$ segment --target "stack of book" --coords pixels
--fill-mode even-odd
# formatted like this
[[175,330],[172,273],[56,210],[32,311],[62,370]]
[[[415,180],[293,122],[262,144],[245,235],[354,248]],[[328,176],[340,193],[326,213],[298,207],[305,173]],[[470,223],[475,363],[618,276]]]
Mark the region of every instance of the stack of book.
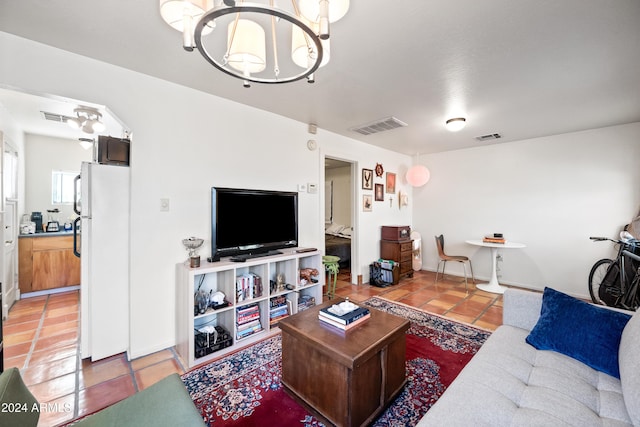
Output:
[[239,302],[250,299],[255,298],[261,297],[263,292],[262,282],[260,276],[253,273],[248,273],[236,277],[236,301]]
[[241,339],[263,330],[260,320],[260,311],[257,304],[251,304],[236,309],[237,339]]
[[298,312],[304,311],[305,310],[316,305],[315,298],[315,297],[308,295],[302,295],[299,297],[298,304]]
[[504,237],[485,236],[483,239],[483,242],[486,243],[492,243],[503,244],[506,242],[505,241]]
[[270,299],[270,326],[275,326],[280,320],[289,316],[289,309],[287,300],[284,295],[280,295]]
[[348,330],[364,322],[371,317],[370,312],[366,307],[359,307],[354,310],[343,315],[339,316],[331,312],[328,307],[320,309],[319,314],[319,320],[327,324],[343,330]]

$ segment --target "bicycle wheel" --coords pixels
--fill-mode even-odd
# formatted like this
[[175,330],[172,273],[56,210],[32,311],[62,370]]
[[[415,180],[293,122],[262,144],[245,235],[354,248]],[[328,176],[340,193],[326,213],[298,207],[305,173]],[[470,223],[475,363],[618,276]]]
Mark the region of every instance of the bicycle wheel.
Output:
[[640,268],[638,268],[632,281],[625,296],[624,307],[629,310],[636,311],[640,306]]
[[590,272],[589,277],[589,291],[591,298],[594,303],[602,305],[607,305],[599,298],[599,289],[611,264],[614,262],[610,259],[601,259],[595,263]]

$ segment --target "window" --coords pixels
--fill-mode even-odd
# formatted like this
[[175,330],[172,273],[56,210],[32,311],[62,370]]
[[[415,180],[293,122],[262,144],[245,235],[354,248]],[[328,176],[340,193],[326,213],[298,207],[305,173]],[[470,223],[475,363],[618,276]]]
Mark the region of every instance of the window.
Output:
[[75,191],[74,180],[78,173],[79,172],[63,171],[58,171],[54,170],[52,173],[52,204],[72,204],[74,200],[74,195]]

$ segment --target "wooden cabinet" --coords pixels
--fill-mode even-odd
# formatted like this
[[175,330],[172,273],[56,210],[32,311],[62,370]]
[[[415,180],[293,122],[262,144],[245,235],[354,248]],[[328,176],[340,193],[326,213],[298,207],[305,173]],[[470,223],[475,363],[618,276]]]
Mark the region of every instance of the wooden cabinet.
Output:
[[19,237],[19,285],[21,293],[26,293],[76,285],[80,285],[80,259],[73,254],[73,235],[43,235],[35,237]]
[[371,318],[346,333],[326,326],[318,320],[318,311],[335,303],[333,299],[319,307],[312,308],[299,315],[285,319],[281,322],[282,338],[282,383],[286,391],[302,404],[311,408],[327,425],[346,426],[368,426],[402,390],[406,380],[406,332],[411,325],[406,319],[370,308]]
[[412,240],[404,241],[399,241],[381,240],[380,253],[380,258],[388,260],[392,260],[400,264],[400,277],[406,276],[409,277],[413,277],[412,258],[412,252],[413,242]]
[[[207,262],[196,268],[190,268],[188,262],[177,264],[176,302],[177,340],[176,348],[188,369],[237,350],[242,347],[263,339],[280,331],[271,315],[278,312],[279,301],[284,301],[288,314],[294,314],[305,309],[309,304],[321,304],[324,275],[324,268],[320,251],[299,253],[292,249],[281,249],[282,254],[256,258],[240,263],[231,262],[228,258],[212,263]],[[198,289],[206,294],[223,293],[228,304],[215,308],[205,304],[196,311],[195,295]],[[203,332],[207,326],[221,329],[207,337]],[[310,274],[311,281],[300,279],[300,270],[307,270]],[[286,285],[282,287],[277,286],[278,279],[283,279]],[[224,344],[216,345],[216,339],[227,340]],[[256,326],[247,329],[252,322]],[[254,286],[258,279],[261,285]]]

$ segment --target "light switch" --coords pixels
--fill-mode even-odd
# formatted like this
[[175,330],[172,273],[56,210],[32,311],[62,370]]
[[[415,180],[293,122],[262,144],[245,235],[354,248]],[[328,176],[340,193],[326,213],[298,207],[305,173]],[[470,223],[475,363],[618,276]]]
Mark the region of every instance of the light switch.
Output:
[[169,198],[161,198],[160,201],[160,211],[163,212],[168,212],[170,209],[170,202]]

